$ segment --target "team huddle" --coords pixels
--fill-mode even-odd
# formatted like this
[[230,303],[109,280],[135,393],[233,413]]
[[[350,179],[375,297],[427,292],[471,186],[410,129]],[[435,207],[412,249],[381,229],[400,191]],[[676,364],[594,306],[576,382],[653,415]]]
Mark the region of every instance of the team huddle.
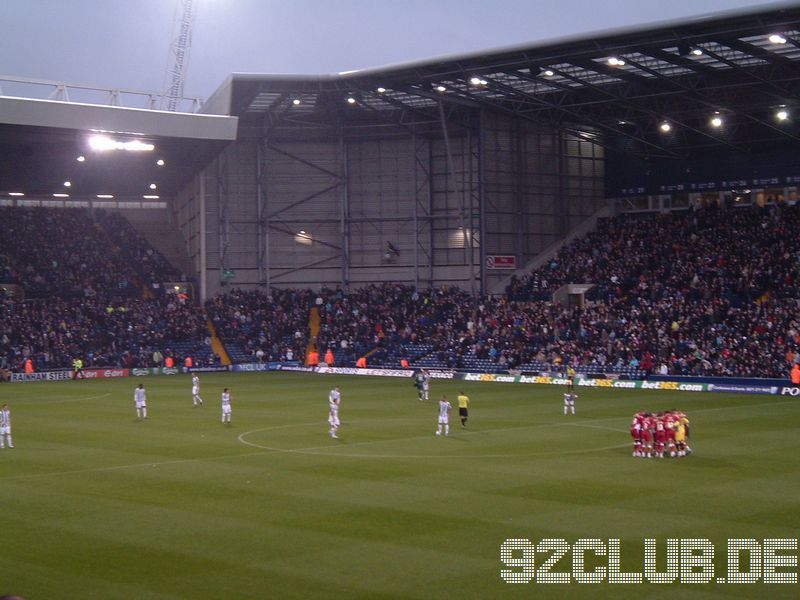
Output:
[[639,412],[635,414],[631,423],[630,432],[634,445],[633,456],[650,458],[654,457],[663,458],[665,455],[669,457],[683,457],[693,452],[688,444],[689,434],[689,421],[684,412],[673,409],[659,413]]

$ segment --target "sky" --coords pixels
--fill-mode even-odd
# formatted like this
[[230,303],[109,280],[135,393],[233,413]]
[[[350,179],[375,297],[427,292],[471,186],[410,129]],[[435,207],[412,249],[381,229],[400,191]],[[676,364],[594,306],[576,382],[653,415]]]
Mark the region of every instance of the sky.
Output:
[[[494,48],[751,7],[775,4],[770,0],[195,0],[197,7],[184,96],[206,98],[233,72],[288,73],[330,73]],[[0,0],[0,78],[10,76],[156,91],[165,89],[165,74],[172,59],[169,52],[179,0]]]

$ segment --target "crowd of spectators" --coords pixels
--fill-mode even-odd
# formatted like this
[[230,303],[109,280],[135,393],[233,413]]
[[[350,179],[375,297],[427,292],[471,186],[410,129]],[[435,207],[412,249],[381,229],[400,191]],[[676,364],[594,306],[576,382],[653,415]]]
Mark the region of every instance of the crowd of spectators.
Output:
[[97,212],[93,213],[86,209],[61,209],[0,207],[0,283],[18,284],[24,289],[26,297],[91,297],[100,293],[128,296],[140,295],[143,289],[152,287],[152,283],[174,280],[178,275],[160,255],[154,251],[120,214]]
[[[177,364],[185,357],[176,355],[172,348],[176,342],[202,340],[205,335],[205,319],[200,308],[173,295],[157,299],[135,299],[97,294],[89,298],[67,297],[35,298],[21,301],[10,298],[0,299],[0,366],[18,368],[30,357],[37,371],[71,367],[73,359],[81,358],[86,366],[148,367],[163,366],[163,360],[170,355]],[[208,357],[206,356],[195,356],[194,360]]]
[[309,336],[308,328],[309,310],[315,295],[309,290],[286,290],[274,289],[268,294],[260,290],[244,291],[236,289],[208,300],[205,309],[217,333],[233,355],[239,347],[242,356],[258,362],[289,360],[302,360],[305,355]]

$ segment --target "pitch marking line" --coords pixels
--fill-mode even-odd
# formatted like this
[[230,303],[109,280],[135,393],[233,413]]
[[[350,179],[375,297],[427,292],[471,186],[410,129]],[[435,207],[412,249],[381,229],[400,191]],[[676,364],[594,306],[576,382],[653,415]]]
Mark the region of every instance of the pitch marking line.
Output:
[[[292,449],[286,449],[250,442],[245,438],[252,434],[274,429],[266,428],[244,432],[238,436],[238,440],[243,444],[253,447],[280,453],[324,456],[362,458],[410,459],[465,458],[464,454],[454,455],[430,454],[421,455],[417,454],[371,454],[337,452],[337,450],[360,446],[412,441],[420,439],[430,439],[430,435],[350,443]],[[533,456],[542,456],[589,453],[626,447],[631,444],[627,443],[607,447],[576,450],[526,453],[480,454],[469,454],[468,458],[503,458]],[[477,435],[493,432],[500,432],[524,429],[533,429],[566,426],[581,426],[581,423],[568,423],[549,423],[506,428],[500,428],[461,432],[461,435]],[[602,429],[607,429],[618,432],[623,430],[601,427],[596,427]],[[299,424],[295,427],[303,427],[307,424]]]

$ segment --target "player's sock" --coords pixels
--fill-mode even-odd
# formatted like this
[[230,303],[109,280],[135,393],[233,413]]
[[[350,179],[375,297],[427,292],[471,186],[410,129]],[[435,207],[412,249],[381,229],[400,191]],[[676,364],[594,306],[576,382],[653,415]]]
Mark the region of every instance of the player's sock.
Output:
[[568,408],[565,404],[564,409],[564,415],[566,416],[568,413]]
[[12,441],[11,434],[7,434],[7,446],[10,448],[14,448]]
[[573,405],[571,408],[571,414],[574,415],[575,415],[575,409]]
[[449,434],[449,424],[446,424],[445,427],[445,436],[448,436]]
[[142,410],[143,414],[143,418],[146,419],[147,419],[147,410],[145,406]]

